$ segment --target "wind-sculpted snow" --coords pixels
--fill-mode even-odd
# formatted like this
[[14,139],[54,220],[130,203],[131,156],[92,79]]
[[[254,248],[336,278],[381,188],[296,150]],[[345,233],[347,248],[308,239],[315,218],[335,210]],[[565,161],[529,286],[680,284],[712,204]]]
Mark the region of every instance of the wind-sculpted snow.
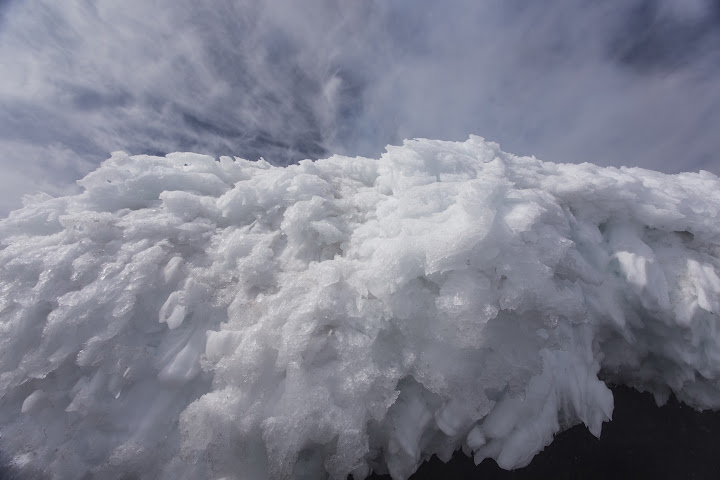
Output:
[[720,408],[720,180],[706,172],[670,176],[646,170],[546,163],[502,153],[496,145],[473,136],[463,143],[416,140],[389,149],[380,159],[334,157],[282,168],[265,163],[183,154],[156,157],[116,154],[80,182],[84,194],[59,198],[35,197],[0,224],[0,425],[0,449],[16,470],[49,478],[257,479],[365,477],[371,470],[406,479],[432,453],[446,460],[459,447],[479,461],[490,456],[506,469],[525,465],[561,430],[582,421],[596,436],[612,414],[614,398],[602,379],[652,391],[660,403],[672,393],[696,408]]

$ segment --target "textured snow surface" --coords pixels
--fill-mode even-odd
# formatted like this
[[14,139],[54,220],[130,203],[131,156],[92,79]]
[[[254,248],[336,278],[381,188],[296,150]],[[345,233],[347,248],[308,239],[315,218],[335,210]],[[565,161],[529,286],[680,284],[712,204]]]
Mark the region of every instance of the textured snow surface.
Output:
[[17,470],[50,478],[260,479],[365,477],[372,469],[404,480],[433,452],[446,460],[459,447],[479,461],[492,456],[504,469],[525,465],[561,430],[582,421],[597,436],[613,411],[613,397],[601,378],[653,392],[660,403],[672,392],[696,408],[720,408],[720,180],[707,172],[669,176],[651,171],[549,163],[504,153],[495,145],[473,136],[463,143],[416,140],[389,149],[380,159],[336,157],[282,168],[266,163],[179,153],[164,158],[117,153],[80,182],[85,193],[61,198],[35,197],[0,223],[0,450]]

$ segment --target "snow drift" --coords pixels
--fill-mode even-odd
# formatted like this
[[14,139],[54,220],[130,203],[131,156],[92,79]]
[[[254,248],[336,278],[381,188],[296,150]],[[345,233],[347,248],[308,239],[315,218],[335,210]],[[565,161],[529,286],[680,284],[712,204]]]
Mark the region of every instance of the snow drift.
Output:
[[490,456],[506,469],[525,465],[562,429],[582,422],[597,436],[613,411],[613,396],[603,381],[623,383],[654,393],[660,403],[673,392],[684,402],[701,409],[720,407],[720,222],[720,180],[707,172],[666,175],[646,170],[558,164],[503,153],[496,145],[474,137],[463,143],[416,140],[389,149],[380,159],[336,157],[280,168],[267,163],[180,153],[162,157],[115,155],[79,182],[85,192],[64,198],[34,197],[0,224],[0,449],[14,469],[51,478],[268,478],[363,478],[371,471],[388,471],[396,479],[406,478],[432,453],[446,460],[459,447],[479,461]]

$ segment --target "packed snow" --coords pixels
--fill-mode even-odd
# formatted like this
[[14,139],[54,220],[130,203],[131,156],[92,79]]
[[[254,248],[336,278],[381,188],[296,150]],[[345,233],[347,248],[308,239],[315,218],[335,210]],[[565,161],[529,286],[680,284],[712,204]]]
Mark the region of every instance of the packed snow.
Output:
[[379,159],[341,156],[284,167],[244,160],[176,152],[165,157],[129,156],[119,151],[79,183],[84,193],[59,198],[37,195],[0,223],[0,451],[15,471],[50,478],[273,479],[364,478],[373,470],[404,480],[434,453],[445,461],[459,448],[479,462],[490,457],[506,470],[526,465],[561,430],[583,422],[595,436],[612,416],[613,397],[605,382],[623,383],[654,394],[660,404],[672,394],[698,409],[720,408],[720,179],[707,172],[667,175],[647,170],[550,163],[504,153],[494,144],[473,136],[464,143],[416,140],[389,149]]

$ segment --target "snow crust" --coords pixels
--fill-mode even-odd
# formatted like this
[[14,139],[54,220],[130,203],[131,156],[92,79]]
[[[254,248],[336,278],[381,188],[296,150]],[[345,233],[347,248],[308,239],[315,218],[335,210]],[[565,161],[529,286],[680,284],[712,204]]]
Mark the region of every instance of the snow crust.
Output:
[[653,392],[661,404],[671,392],[697,409],[720,408],[720,180],[708,172],[666,175],[647,170],[550,163],[504,153],[494,144],[473,136],[464,143],[416,140],[389,149],[380,159],[335,157],[281,168],[266,163],[175,152],[164,158],[117,153],[80,182],[84,193],[60,198],[33,197],[0,224],[0,449],[17,470],[50,478],[159,478],[163,479],[362,478],[376,470],[404,480],[432,453],[446,461],[459,447],[479,461],[490,456],[506,469],[524,466],[562,429],[583,422],[596,436],[612,414],[614,398],[602,379]]

